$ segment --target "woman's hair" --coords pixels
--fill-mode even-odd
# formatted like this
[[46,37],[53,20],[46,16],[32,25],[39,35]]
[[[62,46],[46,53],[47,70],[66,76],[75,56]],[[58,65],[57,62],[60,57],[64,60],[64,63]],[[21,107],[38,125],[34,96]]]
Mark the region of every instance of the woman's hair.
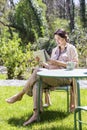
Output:
[[58,29],[55,33],[54,31],[54,35],[58,35],[63,38],[67,41],[69,40],[67,33],[67,32],[62,29]]

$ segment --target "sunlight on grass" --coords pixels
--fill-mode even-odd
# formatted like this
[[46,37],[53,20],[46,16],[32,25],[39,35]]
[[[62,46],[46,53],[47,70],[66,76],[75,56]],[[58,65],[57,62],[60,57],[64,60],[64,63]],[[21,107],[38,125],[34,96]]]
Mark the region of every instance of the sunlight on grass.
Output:
[[0,79],[6,79],[7,77],[7,75],[5,74],[0,74]]
[[[33,104],[32,97],[28,97],[26,94],[23,98],[22,101],[17,102],[13,104],[10,104],[10,105],[5,102],[5,99],[13,95],[14,94],[18,93],[22,88],[23,87],[0,87],[0,93],[1,91],[0,98],[0,130],[20,130],[40,130],[73,130],[74,128],[74,120],[73,113],[68,114],[66,113],[67,109],[66,102],[66,93],[64,92],[51,92],[52,106],[48,107],[50,108],[45,108],[43,113],[41,115],[41,122],[37,123],[32,123],[34,124],[24,127],[23,126],[23,122],[27,120],[31,115],[32,114]],[[87,105],[87,90],[81,90],[82,104],[83,104]],[[84,111],[83,116],[84,120],[87,121],[87,116],[85,116],[85,112]],[[87,128],[87,126],[84,126],[83,130],[86,130]]]

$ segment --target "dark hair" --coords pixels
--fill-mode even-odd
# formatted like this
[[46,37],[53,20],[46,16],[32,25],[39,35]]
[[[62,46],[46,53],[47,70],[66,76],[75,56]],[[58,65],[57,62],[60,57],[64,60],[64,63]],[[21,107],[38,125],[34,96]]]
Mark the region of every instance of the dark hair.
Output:
[[68,36],[66,32],[67,31],[65,31],[62,29],[58,29],[55,33],[54,31],[54,35],[58,35],[63,38],[67,41],[68,41]]

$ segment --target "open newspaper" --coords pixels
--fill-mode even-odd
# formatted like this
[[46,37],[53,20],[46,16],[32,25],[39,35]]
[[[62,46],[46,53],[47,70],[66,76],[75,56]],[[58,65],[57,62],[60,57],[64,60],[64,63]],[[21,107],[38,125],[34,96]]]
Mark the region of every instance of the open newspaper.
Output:
[[48,60],[50,57],[45,49],[41,50],[38,50],[34,52],[34,57],[38,57],[41,62],[45,62],[48,61]]

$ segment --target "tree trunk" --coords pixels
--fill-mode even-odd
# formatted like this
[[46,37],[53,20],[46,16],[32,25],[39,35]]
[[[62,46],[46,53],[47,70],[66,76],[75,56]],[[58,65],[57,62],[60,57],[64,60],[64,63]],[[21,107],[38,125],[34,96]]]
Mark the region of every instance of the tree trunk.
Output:
[[83,28],[84,26],[84,29],[87,25],[86,24],[86,19],[87,21],[86,17],[86,13],[85,15],[86,9],[85,4],[85,0],[79,0],[80,4],[80,16]]
[[66,0],[66,8],[68,16],[68,18],[70,21],[70,32],[71,30],[71,33],[74,28],[74,4],[73,0]]

